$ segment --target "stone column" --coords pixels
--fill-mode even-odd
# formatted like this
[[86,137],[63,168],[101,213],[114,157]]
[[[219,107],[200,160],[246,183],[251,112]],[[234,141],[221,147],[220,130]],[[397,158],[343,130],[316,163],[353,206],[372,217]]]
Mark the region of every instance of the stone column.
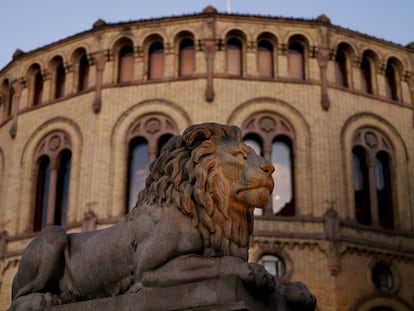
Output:
[[330,104],[330,102],[328,94],[328,87],[327,70],[327,66],[329,58],[329,50],[327,49],[320,49],[318,52],[317,58],[320,70],[321,92],[321,104],[322,108],[326,111],[329,110]]
[[46,223],[46,227],[49,227],[54,225],[56,199],[57,183],[58,176],[59,164],[56,158],[52,158],[50,164],[50,177],[49,186],[48,203],[47,216]]
[[379,225],[378,210],[378,203],[376,187],[376,180],[375,175],[376,161],[375,157],[370,157],[367,164],[368,168],[369,183],[369,187],[371,211],[371,219],[372,225],[376,225],[375,226]]
[[96,75],[95,94],[95,98],[93,104],[93,110],[95,113],[99,113],[101,109],[102,101],[102,91],[103,73],[105,65],[105,55],[103,51],[101,51],[94,54],[94,57],[96,69]]
[[17,133],[17,124],[18,114],[20,103],[21,96],[23,88],[23,83],[19,80],[17,80],[13,82],[11,92],[10,90],[10,94],[11,100],[9,97],[9,100],[12,105],[13,106],[8,109],[12,109],[11,114],[12,112],[12,120],[11,127],[9,130],[9,134],[12,139],[14,139]]

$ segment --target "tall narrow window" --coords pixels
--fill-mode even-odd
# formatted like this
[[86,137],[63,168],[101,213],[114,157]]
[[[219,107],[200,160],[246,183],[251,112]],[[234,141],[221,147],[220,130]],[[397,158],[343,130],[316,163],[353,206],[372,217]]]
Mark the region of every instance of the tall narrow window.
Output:
[[260,77],[273,78],[274,76],[273,72],[274,72],[273,50],[273,46],[269,41],[265,40],[261,40],[258,44],[258,63],[259,75]]
[[241,76],[242,74],[242,44],[240,40],[236,38],[229,38],[226,45],[227,61],[227,73],[230,75]]
[[42,103],[43,91],[43,78],[39,68],[34,75],[34,79],[33,88],[34,86],[33,93],[33,106],[36,106],[41,104]]
[[55,90],[55,97],[56,99],[60,98],[64,96],[65,89],[66,77],[64,66],[62,62],[61,62],[57,65],[56,69],[56,73]]
[[133,80],[134,59],[133,48],[131,45],[125,45],[120,49],[119,54],[118,82],[125,82]]
[[135,205],[137,198],[138,193],[145,188],[145,180],[148,173],[149,166],[148,149],[148,144],[146,140],[141,137],[137,137],[131,141],[129,146],[128,167],[128,190],[127,201],[128,211],[130,211]]
[[11,115],[13,111],[13,104],[15,92],[14,88],[11,88],[9,92],[7,107],[7,117],[11,116]]
[[71,152],[68,150],[64,150],[61,155],[60,163],[59,163],[56,193],[55,217],[54,224],[58,225],[62,225],[66,224],[66,218],[68,209],[69,195],[69,186],[71,166]]
[[36,199],[35,214],[33,231],[39,231],[45,227],[47,222],[48,204],[49,191],[50,181],[50,161],[49,157],[44,155],[38,159],[38,169],[37,182]]
[[391,100],[398,100],[397,85],[396,72],[393,65],[389,63],[388,63],[386,68],[385,77],[385,87],[386,97]]
[[347,67],[346,56],[345,52],[341,49],[338,49],[335,59],[335,66],[336,84],[341,87],[349,87],[349,85],[347,75]]
[[80,92],[85,90],[88,88],[89,78],[89,72],[90,68],[89,67],[89,63],[86,54],[85,54],[80,58],[79,63],[79,67],[78,86],[78,91]]
[[355,147],[352,154],[352,163],[354,183],[355,212],[355,216],[358,222],[358,223],[367,225],[371,224],[371,210],[370,201],[368,169],[367,164],[367,160],[363,148],[359,147]]
[[38,145],[38,149],[36,153],[37,165],[36,191],[34,223],[33,230],[38,232],[47,226],[56,225],[62,225],[66,224],[66,220],[69,203],[69,187],[72,155],[70,149],[71,145],[69,137],[64,133],[56,130],[44,138],[42,142]]
[[286,271],[286,267],[284,262],[279,256],[271,255],[264,255],[259,259],[258,263],[262,265],[263,265],[267,272],[268,272],[274,276],[278,277],[282,277],[285,275]]
[[179,61],[179,76],[183,77],[185,76],[189,76],[193,75],[194,69],[194,60],[195,54],[194,43],[192,39],[184,39],[180,42]]
[[289,77],[290,78],[298,80],[303,80],[305,79],[304,60],[305,62],[304,55],[304,49],[303,45],[298,42],[293,42],[289,44],[288,55]]
[[392,204],[391,182],[389,156],[384,152],[378,152],[376,159],[376,166],[375,170],[376,180],[376,186],[378,201],[379,224],[383,227],[387,229],[394,229],[394,218]]
[[148,78],[151,80],[160,79],[163,77],[164,73],[164,48],[162,43],[160,42],[155,42],[153,43],[152,43],[149,49],[149,57],[148,74]]
[[272,162],[275,168],[273,176],[275,184],[275,188],[272,195],[272,201],[273,213],[282,216],[292,216],[295,214],[293,198],[293,176],[292,174],[293,170],[291,144],[288,138],[281,137],[274,140],[272,144]]
[[368,58],[365,55],[362,60],[360,68],[361,86],[361,91],[365,93],[372,94],[373,94],[372,78],[371,67],[371,63]]

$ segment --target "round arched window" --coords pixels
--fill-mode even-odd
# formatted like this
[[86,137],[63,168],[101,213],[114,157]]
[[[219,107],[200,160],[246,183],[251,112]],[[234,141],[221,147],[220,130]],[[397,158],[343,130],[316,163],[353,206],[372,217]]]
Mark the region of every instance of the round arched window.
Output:
[[258,263],[264,266],[265,269],[271,274],[278,277],[282,277],[284,276],[286,271],[286,267],[284,262],[279,256],[273,255],[264,255],[259,259]]
[[389,268],[383,264],[379,263],[377,264],[376,264],[372,270],[372,280],[377,289],[381,291],[382,292],[387,292],[391,290],[393,286],[393,279],[392,274]]

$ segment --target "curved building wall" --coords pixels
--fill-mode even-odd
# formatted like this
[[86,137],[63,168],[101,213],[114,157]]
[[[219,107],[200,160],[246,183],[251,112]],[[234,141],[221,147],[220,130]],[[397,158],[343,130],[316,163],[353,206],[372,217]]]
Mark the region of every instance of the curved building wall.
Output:
[[[97,21],[92,29],[27,53],[15,53],[13,61],[0,71],[0,310],[10,305],[11,282],[24,246],[44,228],[53,224],[63,225],[68,231],[84,231],[102,228],[122,221],[127,211],[131,185],[129,170],[136,151],[143,146],[147,163],[154,159],[166,138],[182,131],[191,124],[211,121],[241,126],[246,139],[255,142],[263,155],[276,164],[276,190],[289,188],[290,201],[276,210],[281,194],[274,192],[271,206],[256,217],[250,255],[250,261],[268,260],[262,255],[272,255],[282,262],[278,273],[291,280],[302,280],[318,298],[318,310],[375,310],[378,306],[392,310],[408,310],[413,307],[414,269],[414,179],[414,167],[411,159],[414,153],[414,54],[413,50],[334,26],[324,15],[315,20],[303,20],[220,14],[210,8],[200,14],[170,18],[114,24]],[[288,165],[278,161],[278,151],[288,154]],[[47,202],[54,209],[41,210]],[[383,284],[377,278],[389,280]]]

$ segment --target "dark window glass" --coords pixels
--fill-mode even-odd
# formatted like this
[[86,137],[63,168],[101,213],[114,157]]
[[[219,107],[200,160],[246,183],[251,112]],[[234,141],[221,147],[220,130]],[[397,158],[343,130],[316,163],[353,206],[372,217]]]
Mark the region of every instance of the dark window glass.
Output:
[[242,46],[241,41],[235,38],[232,38],[227,41],[226,47],[227,59],[227,73],[231,75],[240,76],[242,75]]
[[293,189],[293,170],[291,142],[287,139],[278,139],[272,142],[272,162],[275,168],[275,171],[273,175],[275,186],[272,195],[272,201],[273,213],[282,216],[293,216],[295,213]]
[[193,40],[189,39],[185,39],[181,41],[180,45],[179,66],[179,76],[189,76],[193,75],[194,69],[194,45]]
[[88,60],[86,55],[84,55],[80,58],[79,67],[79,72],[78,87],[78,91],[83,91],[87,89],[88,88],[89,76],[89,65]]
[[56,69],[56,77],[55,94],[55,98],[57,99],[64,96],[65,89],[66,77],[65,71],[63,63],[59,63],[59,64]]
[[157,157],[159,156],[162,150],[162,149],[164,146],[172,136],[173,135],[168,134],[164,134],[166,135],[162,135],[159,139],[158,141],[157,152]]
[[273,45],[268,41],[263,40],[259,42],[258,47],[258,57],[259,75],[262,77],[273,78],[273,68],[274,64],[273,59]]
[[290,44],[289,43],[288,58],[289,74],[289,78],[295,79],[298,80],[304,80],[305,78],[304,65],[304,50],[303,46],[299,43],[298,42],[294,42]]
[[163,78],[164,72],[164,51],[163,44],[160,42],[155,42],[150,46],[149,53],[149,72],[149,77],[148,77],[150,80]]
[[135,205],[137,198],[138,193],[145,188],[145,180],[148,173],[149,165],[149,155],[148,144],[146,140],[142,138],[134,138],[129,145],[128,173],[128,179],[127,212],[129,212]]
[[388,267],[380,263],[379,263],[377,264],[376,264],[372,271],[372,279],[375,286],[382,292],[387,292],[391,290],[393,286],[393,279],[392,274]]
[[385,78],[385,85],[386,97],[391,100],[398,100],[397,92],[396,73],[393,66],[390,64],[388,64],[386,69]]
[[366,156],[364,150],[360,147],[354,147],[352,154],[352,162],[354,185],[355,213],[358,223],[367,225],[371,224],[371,209],[370,205],[369,184],[368,170]]
[[43,79],[39,69],[35,74],[34,79],[35,79],[34,84],[33,104],[34,106],[39,105],[42,103],[43,89]]
[[369,60],[365,57],[363,57],[361,64],[360,70],[361,74],[361,88],[362,92],[366,93],[371,94],[373,93],[372,82],[371,68],[371,64]]
[[69,198],[69,186],[71,166],[71,152],[67,150],[64,150],[61,155],[58,173],[56,192],[55,216],[54,223],[56,225],[62,225],[66,224],[66,220],[68,208]]
[[9,93],[8,100],[7,113],[7,117],[8,117],[12,114],[13,108],[14,93],[15,93],[13,88],[12,88]]
[[46,156],[41,156],[38,162],[37,189],[36,193],[34,225],[34,231],[39,231],[45,227],[47,222],[48,202],[50,183],[50,159]]
[[335,68],[336,80],[336,84],[341,87],[348,87],[347,75],[346,56],[344,52],[344,51],[339,49],[337,52],[335,60]]
[[134,58],[133,51],[133,47],[129,45],[128,45],[121,47],[119,54],[119,66],[118,81],[120,82],[124,82],[131,81],[133,78]]
[[377,192],[378,202],[379,224],[383,227],[387,229],[394,229],[394,221],[392,203],[391,179],[390,172],[390,166],[389,159],[388,155],[384,152],[380,152],[377,154],[376,163],[375,173],[376,181],[376,188]]

